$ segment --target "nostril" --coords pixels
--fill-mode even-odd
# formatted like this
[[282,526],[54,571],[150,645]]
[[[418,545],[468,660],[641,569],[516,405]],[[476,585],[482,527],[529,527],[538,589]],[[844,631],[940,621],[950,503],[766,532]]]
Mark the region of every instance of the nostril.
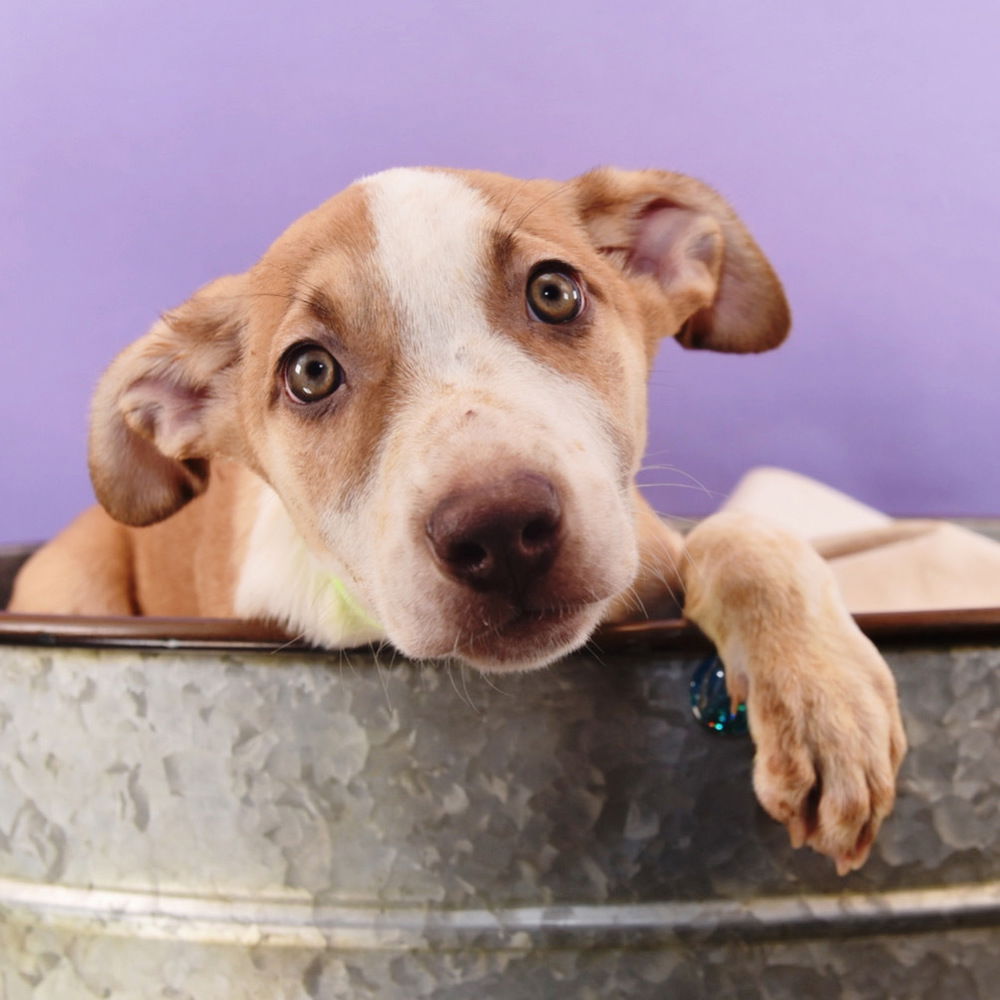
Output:
[[523,528],[521,534],[521,542],[524,549],[528,551],[548,545],[552,540],[558,526],[558,521],[548,516],[542,516],[529,521]]
[[458,542],[450,546],[447,553],[447,561],[456,568],[470,571],[474,571],[483,567],[488,558],[487,550],[480,544],[472,542]]

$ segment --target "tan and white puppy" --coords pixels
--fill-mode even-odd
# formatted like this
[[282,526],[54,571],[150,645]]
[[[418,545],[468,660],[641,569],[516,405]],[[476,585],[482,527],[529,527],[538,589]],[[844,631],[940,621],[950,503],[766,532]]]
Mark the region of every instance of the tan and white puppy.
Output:
[[764,808],[788,827],[792,840],[832,856],[841,872],[860,866],[894,797],[894,780],[905,746],[892,677],[880,656],[854,625],[822,560],[802,540],[773,526],[727,513],[708,518],[684,540],[659,521],[633,485],[645,446],[646,382],[659,338],[672,335],[687,347],[751,353],[779,345],[791,322],[779,281],[742,223],[718,194],[695,180],[669,172],[597,170],[565,183],[443,170],[401,169],[363,179],[292,225],[248,273],[213,281],[116,358],[96,390],[89,461],[100,508],[89,510],[27,563],[17,583],[11,610],[93,614],[236,616],[268,619],[331,649],[386,638],[411,658],[458,658],[485,669],[523,669],[547,664],[585,642],[597,624],[683,592],[685,613],[718,645],[735,698],[745,698],[757,748],[754,784]]

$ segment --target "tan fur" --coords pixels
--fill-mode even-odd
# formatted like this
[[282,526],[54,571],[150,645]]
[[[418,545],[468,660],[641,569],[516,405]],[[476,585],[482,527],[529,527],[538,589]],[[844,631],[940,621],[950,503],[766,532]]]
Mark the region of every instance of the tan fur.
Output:
[[[685,612],[721,650],[734,698],[746,698],[757,751],[754,784],[763,806],[788,828],[791,838],[833,857],[841,873],[861,865],[893,800],[895,774],[906,748],[891,673],[853,623],[821,558],[797,536],[734,513],[710,517],[685,539],[661,522],[633,485],[645,446],[646,380],[659,338],[674,335],[685,346],[745,353],[780,344],[791,322],[781,287],[764,256],[728,205],[707,186],[677,173],[599,170],[562,184],[473,172],[392,172],[358,183],[293,224],[248,273],[212,282],[115,359],[94,397],[90,465],[98,498],[124,526],[96,508],[83,515],[27,564],[17,582],[12,609],[92,614],[233,615],[244,590],[256,613],[278,617],[320,642],[333,642],[315,601],[330,602],[329,579],[347,587],[365,618],[378,614],[390,639],[412,656],[459,656],[490,670],[541,665],[584,641],[598,620],[662,612],[682,592]],[[443,498],[504,494],[507,477],[543,477],[560,501],[560,536],[550,565],[517,596],[490,594],[455,579],[430,557],[429,518]],[[551,259],[566,262],[583,279],[588,308],[567,326],[545,326],[525,308],[524,285],[533,265]],[[347,379],[329,404],[297,405],[282,388],[279,362],[290,344],[319,342],[341,362]],[[276,585],[303,590],[275,595],[284,612],[266,606],[272,557]]]
[[142,615],[181,617],[234,617],[232,583],[245,549],[253,514],[252,501],[259,483],[246,469],[229,461],[214,462],[211,479],[206,491],[171,518],[138,530],[115,521],[100,506],[88,509],[28,560],[16,579],[9,610],[23,612],[52,612],[83,615]]
[[213,463],[211,480],[205,493],[168,519],[143,529],[128,529],[133,541],[137,604],[145,615],[175,616],[234,617],[232,582],[242,560],[254,514],[253,501],[258,484],[254,476],[240,465],[225,460]]
[[754,782],[759,799],[772,816],[787,826],[794,846],[807,844],[835,859],[841,874],[860,866],[894,800],[894,778],[906,748],[893,677],[872,643],[861,633],[845,607],[830,569],[805,540],[743,514],[721,513],[706,520],[688,535],[682,568],[686,614],[713,639],[726,666],[727,680],[734,701],[746,701],[757,748]]
[[36,551],[17,575],[9,607],[10,611],[85,615],[130,615],[138,613],[134,592],[133,554],[129,529],[109,517],[102,508],[92,507],[81,514],[48,544]]

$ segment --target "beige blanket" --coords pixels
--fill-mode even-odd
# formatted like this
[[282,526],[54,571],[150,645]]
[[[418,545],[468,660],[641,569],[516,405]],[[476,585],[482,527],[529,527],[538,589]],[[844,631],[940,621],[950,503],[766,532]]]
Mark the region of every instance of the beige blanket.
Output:
[[896,520],[835,490],[799,474],[772,468],[760,468],[747,473],[723,508],[752,512],[805,535],[829,561],[852,612],[952,609],[982,607],[1000,607],[1000,544],[965,528],[947,522],[928,520]]

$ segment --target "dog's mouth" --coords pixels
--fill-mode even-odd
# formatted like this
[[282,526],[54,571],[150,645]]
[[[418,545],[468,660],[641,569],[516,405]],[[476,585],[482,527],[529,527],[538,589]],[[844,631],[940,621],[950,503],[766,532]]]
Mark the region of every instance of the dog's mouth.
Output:
[[545,665],[582,645],[600,620],[606,601],[580,602],[549,607],[516,609],[497,621],[482,620],[479,629],[470,629],[461,637],[455,648],[456,655],[482,670],[525,670]]
[[516,611],[507,621],[494,629],[497,633],[502,635],[522,633],[560,623],[572,619],[591,605],[579,603],[548,608],[529,608]]

